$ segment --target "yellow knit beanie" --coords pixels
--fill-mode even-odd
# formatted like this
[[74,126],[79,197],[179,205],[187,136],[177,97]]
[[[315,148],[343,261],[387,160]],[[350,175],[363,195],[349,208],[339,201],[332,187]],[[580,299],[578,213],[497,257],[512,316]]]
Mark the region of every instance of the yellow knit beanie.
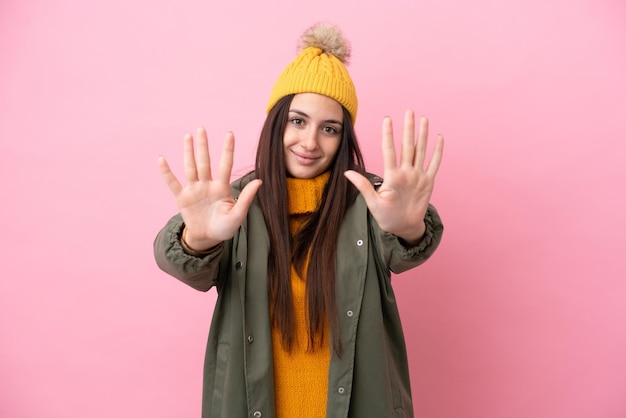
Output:
[[291,94],[306,93],[318,93],[334,99],[347,109],[354,125],[356,119],[358,104],[356,90],[346,67],[350,57],[350,44],[337,27],[329,24],[317,24],[310,28],[302,35],[299,46],[300,53],[282,72],[272,90],[267,108],[268,113],[281,98]]

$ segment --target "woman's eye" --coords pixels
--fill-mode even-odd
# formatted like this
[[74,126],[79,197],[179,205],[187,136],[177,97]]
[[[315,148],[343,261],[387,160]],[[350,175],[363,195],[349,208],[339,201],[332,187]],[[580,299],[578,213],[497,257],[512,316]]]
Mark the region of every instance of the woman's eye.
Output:
[[297,125],[301,125],[305,122],[302,119],[298,118],[292,118],[291,121],[293,124]]
[[335,128],[331,126],[327,126],[322,129],[327,133],[331,134],[335,134],[338,133],[338,130]]

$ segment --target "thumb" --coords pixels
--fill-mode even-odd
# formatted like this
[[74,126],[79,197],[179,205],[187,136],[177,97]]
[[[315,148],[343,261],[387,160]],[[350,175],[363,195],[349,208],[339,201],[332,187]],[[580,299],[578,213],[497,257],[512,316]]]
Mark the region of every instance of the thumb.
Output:
[[378,196],[376,191],[368,179],[361,174],[355,171],[351,170],[344,171],[344,176],[356,187],[363,196],[368,206],[375,201]]
[[237,216],[243,219],[246,215],[251,204],[255,196],[262,184],[262,180],[256,179],[248,183],[242,190],[238,198],[236,203],[233,208],[233,210]]

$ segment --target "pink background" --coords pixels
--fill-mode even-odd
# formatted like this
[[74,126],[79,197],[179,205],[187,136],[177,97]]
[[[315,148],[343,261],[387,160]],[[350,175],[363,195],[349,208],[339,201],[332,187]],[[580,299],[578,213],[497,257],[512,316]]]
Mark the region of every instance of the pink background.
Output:
[[152,257],[152,237],[177,208],[159,175],[155,159],[162,152],[180,174],[183,134],[205,124],[218,156],[224,132],[234,130],[237,140],[237,175],[250,169],[269,91],[280,70],[294,57],[296,37],[311,23],[327,19],[340,25],[353,43],[352,73],[361,100],[357,128],[370,170],[380,172],[380,122],[387,113],[399,123],[407,106],[430,117],[432,133],[444,133],[447,147],[434,198],[447,228],[441,248],[425,266],[394,279],[408,342],[416,416],[429,418],[626,417],[626,307],[624,198],[626,138],[626,3],[621,0],[481,0],[272,2],[140,1],[3,0],[0,4],[0,148],[2,186],[0,289],[0,417],[199,417],[203,355],[215,294],[196,292],[157,270]]

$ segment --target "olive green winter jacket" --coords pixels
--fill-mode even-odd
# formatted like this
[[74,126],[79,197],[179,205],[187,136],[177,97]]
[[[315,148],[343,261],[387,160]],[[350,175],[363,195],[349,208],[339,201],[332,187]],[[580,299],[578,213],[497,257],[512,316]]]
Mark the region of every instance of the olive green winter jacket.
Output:
[[[366,418],[413,417],[408,365],[404,338],[395,298],[391,285],[391,272],[400,273],[420,264],[429,258],[440,242],[443,226],[435,208],[430,206],[425,219],[426,233],[418,246],[408,249],[403,247],[396,237],[380,230],[360,194],[347,212],[340,230],[338,241],[336,296],[342,348],[341,356],[332,355],[329,372],[327,418]],[[208,340],[205,359],[202,416],[214,418],[271,418],[275,417],[271,333],[269,315],[267,280],[268,235],[260,208],[254,203],[250,208],[247,218],[234,237],[211,254],[201,258],[187,255],[181,247],[180,238],[184,225],[180,215],[175,215],[159,233],[154,243],[155,258],[161,269],[194,288],[203,291],[216,287],[218,295]],[[240,190],[251,177],[246,176],[233,184],[233,196],[237,197]],[[381,178],[372,177],[373,183],[380,184]]]

